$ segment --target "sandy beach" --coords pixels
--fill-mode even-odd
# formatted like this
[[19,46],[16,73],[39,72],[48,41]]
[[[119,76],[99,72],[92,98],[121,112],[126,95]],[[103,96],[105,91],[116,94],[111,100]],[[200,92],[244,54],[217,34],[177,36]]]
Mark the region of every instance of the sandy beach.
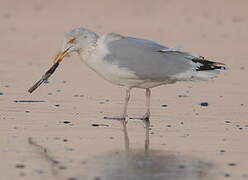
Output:
[[[49,1],[33,0],[23,1],[12,0],[1,2],[0,11],[1,26],[0,61],[0,158],[0,179],[11,180],[23,179],[28,180],[50,179],[71,180],[126,180],[130,179],[155,180],[178,180],[182,179],[197,180],[220,180],[224,179],[239,180],[248,179],[248,86],[247,79],[248,61],[247,56],[248,30],[248,2],[243,0],[231,1],[220,0],[200,1],[195,0],[183,1],[178,0],[138,1],[128,1],[113,0],[101,1],[77,0],[71,1],[59,0]],[[142,121],[130,120],[127,126],[130,143],[130,154],[125,153],[125,140],[121,124],[117,121],[105,120],[103,116],[116,116],[122,112],[125,89],[107,82],[83,64],[77,55],[66,59],[47,83],[30,95],[27,91],[33,84],[49,68],[56,53],[61,47],[64,34],[75,27],[84,27],[92,30],[101,35],[108,32],[114,32],[124,35],[145,38],[170,47],[181,46],[183,50],[206,57],[211,60],[223,62],[228,66],[228,70],[220,74],[218,78],[205,82],[183,82],[152,89],[151,110],[151,129],[149,133],[150,143],[148,156],[144,151],[146,132]],[[133,89],[128,111],[130,117],[141,117],[145,111],[145,98],[143,90]],[[201,106],[205,101],[208,106]]]

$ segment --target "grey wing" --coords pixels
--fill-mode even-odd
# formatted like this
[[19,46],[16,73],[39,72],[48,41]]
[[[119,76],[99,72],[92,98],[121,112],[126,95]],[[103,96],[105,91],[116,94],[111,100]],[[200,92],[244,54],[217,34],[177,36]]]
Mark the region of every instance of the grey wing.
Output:
[[107,62],[117,64],[121,68],[127,69],[133,72],[141,79],[150,79],[163,80],[169,78],[169,77],[178,73],[182,73],[190,69],[194,66],[191,63],[189,59],[194,57],[190,54],[178,51],[171,51],[166,47],[156,43],[152,41],[129,37],[125,37],[118,40],[111,41],[107,45],[109,52],[109,54],[103,59]]

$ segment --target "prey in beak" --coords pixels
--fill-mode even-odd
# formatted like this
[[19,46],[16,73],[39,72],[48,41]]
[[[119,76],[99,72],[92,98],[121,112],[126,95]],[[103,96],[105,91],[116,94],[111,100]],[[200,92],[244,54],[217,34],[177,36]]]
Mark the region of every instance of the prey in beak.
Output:
[[59,65],[59,64],[63,59],[69,52],[69,49],[72,47],[68,47],[66,50],[58,52],[54,59],[54,63],[52,67],[42,76],[40,80],[35,83],[28,91],[30,93],[31,93],[39,87],[44,81],[48,80],[48,79],[55,71]]

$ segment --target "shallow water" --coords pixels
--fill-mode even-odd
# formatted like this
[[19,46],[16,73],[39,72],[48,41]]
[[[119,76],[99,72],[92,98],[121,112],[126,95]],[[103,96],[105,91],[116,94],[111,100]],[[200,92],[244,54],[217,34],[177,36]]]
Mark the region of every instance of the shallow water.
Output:
[[118,180],[182,180],[180,179],[188,180],[210,180],[214,179],[214,175],[213,170],[214,166],[212,163],[203,161],[198,159],[195,159],[161,151],[152,150],[147,153],[143,151],[138,150],[127,153],[125,152],[112,152],[102,155],[90,160],[87,165],[90,170],[87,175],[80,179],[87,180]]
[[213,163],[191,157],[184,156],[177,153],[161,151],[159,150],[150,150],[149,143],[149,123],[147,123],[146,134],[144,144],[144,149],[134,150],[131,149],[129,143],[129,138],[127,129],[125,125],[123,125],[123,133],[125,145],[125,151],[115,151],[100,155],[96,157],[91,159],[85,163],[83,169],[87,169],[87,175],[81,177],[80,179],[87,180],[155,180],[182,180],[180,179],[189,180],[210,180],[215,179],[214,167]]

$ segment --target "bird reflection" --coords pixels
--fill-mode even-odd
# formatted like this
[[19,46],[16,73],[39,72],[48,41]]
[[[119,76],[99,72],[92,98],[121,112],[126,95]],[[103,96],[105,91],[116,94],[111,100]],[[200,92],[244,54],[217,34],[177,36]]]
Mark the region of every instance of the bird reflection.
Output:
[[90,160],[84,164],[84,172],[87,172],[87,175],[81,177],[80,179],[87,180],[155,180],[211,180],[215,179],[216,175],[215,169],[213,163],[190,157],[185,156],[170,152],[155,150],[150,150],[149,131],[150,124],[149,120],[144,120],[145,128],[145,132],[144,149],[140,150],[130,148],[129,141],[128,131],[126,122],[122,124],[123,130],[125,151],[115,151],[100,155]]
[[[144,122],[145,128],[145,142],[144,149],[146,153],[149,151],[149,146],[150,142],[149,137],[150,124],[150,120],[147,118],[143,119],[140,119]],[[129,145],[130,143],[128,133],[127,127],[127,123],[125,121],[121,121],[122,126],[123,128],[124,138],[125,150],[126,152],[130,152],[130,145]]]

